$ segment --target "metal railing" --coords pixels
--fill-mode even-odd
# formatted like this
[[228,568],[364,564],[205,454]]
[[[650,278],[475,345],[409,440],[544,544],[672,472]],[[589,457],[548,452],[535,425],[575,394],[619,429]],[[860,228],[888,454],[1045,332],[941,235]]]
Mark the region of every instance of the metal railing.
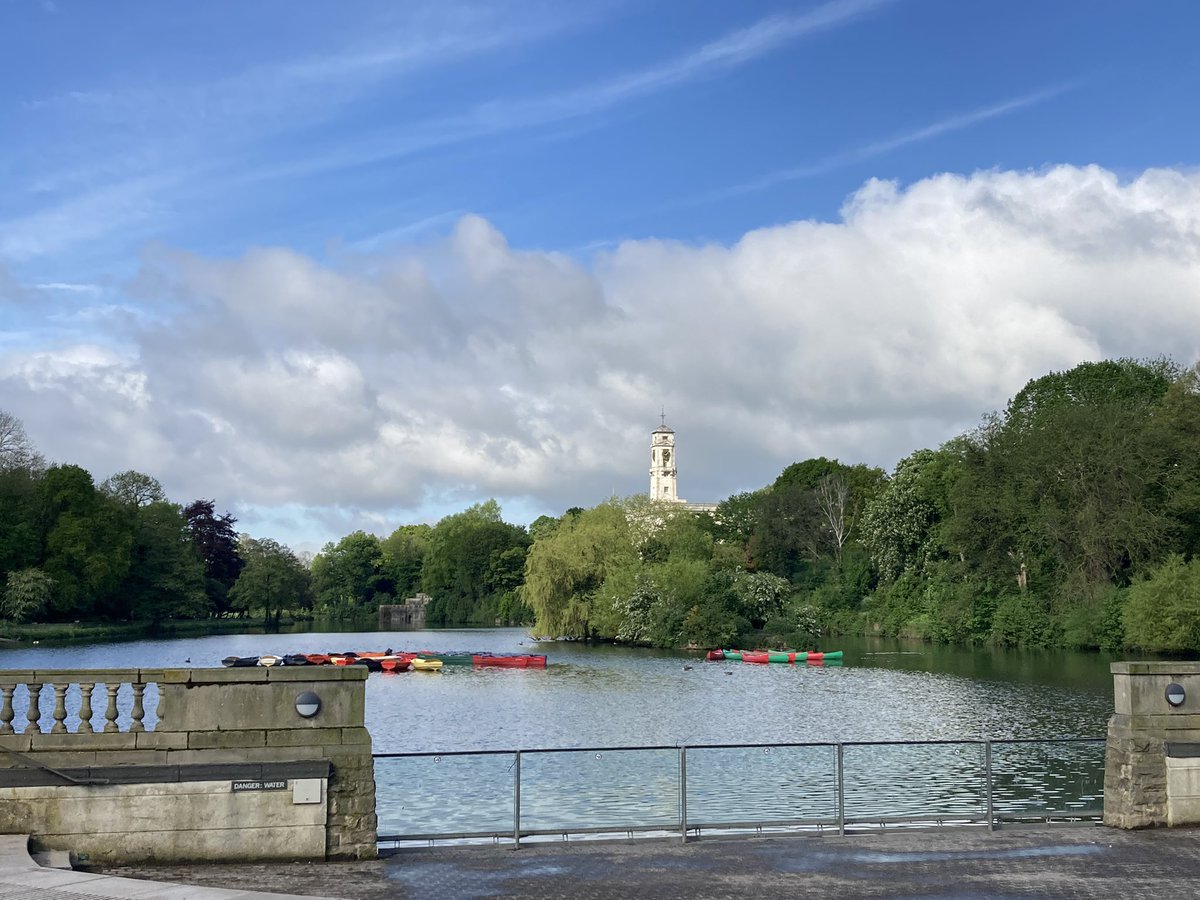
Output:
[[493,840],[519,845],[523,838],[609,834],[677,834],[683,841],[703,833],[836,832],[928,825],[996,826],[1020,821],[1089,822],[1102,817],[1104,738],[1006,740],[668,745],[596,748],[382,753],[374,754],[380,843]]

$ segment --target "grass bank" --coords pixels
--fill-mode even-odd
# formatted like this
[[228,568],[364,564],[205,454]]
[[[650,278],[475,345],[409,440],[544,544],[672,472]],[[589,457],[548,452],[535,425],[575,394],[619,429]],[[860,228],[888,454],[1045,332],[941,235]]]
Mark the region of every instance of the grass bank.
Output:
[[[40,645],[65,645],[106,641],[134,640],[144,638],[165,638],[217,634],[265,632],[261,622],[243,619],[221,618],[223,619],[177,620],[154,624],[142,622],[90,622],[84,621],[68,623],[0,623],[0,644],[10,647],[31,645],[36,642]],[[283,619],[278,630],[273,626],[270,631],[291,629],[297,623],[293,620]]]

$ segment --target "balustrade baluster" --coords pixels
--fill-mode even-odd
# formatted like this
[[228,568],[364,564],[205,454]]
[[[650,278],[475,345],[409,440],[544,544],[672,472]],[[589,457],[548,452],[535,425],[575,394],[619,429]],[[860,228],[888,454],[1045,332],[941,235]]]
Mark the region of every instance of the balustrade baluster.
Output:
[[132,719],[130,729],[131,732],[144,732],[145,730],[143,723],[144,714],[143,701],[143,696],[145,688],[145,684],[141,682],[135,682],[132,684],[133,692],[133,704],[131,714]]
[[67,728],[65,723],[66,715],[66,708],[65,697],[69,685],[64,683],[55,683],[53,687],[55,698],[55,703],[53,713],[53,717],[54,723],[51,729],[51,733],[58,734],[67,733]]
[[91,703],[91,698],[95,687],[95,683],[80,683],[81,699],[79,714],[80,721],[78,729],[78,733],[94,733],[94,729],[91,722],[93,711]]
[[43,685],[39,683],[28,683],[27,687],[29,698],[29,702],[26,716],[28,723],[24,731],[25,734],[36,734],[41,733],[39,722],[41,716],[40,707],[40,695]]
[[15,714],[12,699],[15,688],[15,685],[0,685],[0,694],[2,694],[2,703],[0,703],[0,735],[7,734],[13,734],[14,730],[11,724]]
[[107,683],[106,686],[108,697],[108,701],[105,716],[106,721],[103,730],[106,733],[118,732],[119,730],[116,720],[117,718],[117,694],[120,687],[120,683]]

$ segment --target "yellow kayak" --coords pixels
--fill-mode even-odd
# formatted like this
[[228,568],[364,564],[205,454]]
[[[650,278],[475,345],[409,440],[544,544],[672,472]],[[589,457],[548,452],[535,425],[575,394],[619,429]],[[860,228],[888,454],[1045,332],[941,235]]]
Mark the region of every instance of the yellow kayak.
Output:
[[443,665],[442,659],[427,659],[419,657],[412,658],[411,665],[413,670],[439,671]]

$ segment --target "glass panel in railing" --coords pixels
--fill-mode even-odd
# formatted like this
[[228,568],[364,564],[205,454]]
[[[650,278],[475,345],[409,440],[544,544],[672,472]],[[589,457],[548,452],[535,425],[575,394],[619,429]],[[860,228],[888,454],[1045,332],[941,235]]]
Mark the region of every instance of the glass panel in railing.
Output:
[[689,827],[718,828],[724,825],[794,825],[832,823],[837,815],[836,777],[836,748],[832,746],[791,745],[785,746],[698,747],[687,750],[687,794]]
[[1090,817],[1102,814],[1105,758],[1105,740],[1082,742],[1051,741],[1027,742],[993,742],[993,805],[997,817],[1009,819],[1032,819]]
[[845,815],[847,823],[938,822],[970,821],[986,818],[985,762],[983,745],[975,742],[936,744],[899,743],[895,744],[848,744],[844,746]]
[[378,825],[377,829],[381,839],[393,835],[420,835],[427,836],[484,833],[512,834],[513,828],[514,777],[514,754],[429,755],[395,757],[377,756],[374,760]]
[[617,749],[570,751],[526,752],[522,754],[521,806],[523,830],[551,831],[675,829],[679,822],[679,781],[678,750]]

